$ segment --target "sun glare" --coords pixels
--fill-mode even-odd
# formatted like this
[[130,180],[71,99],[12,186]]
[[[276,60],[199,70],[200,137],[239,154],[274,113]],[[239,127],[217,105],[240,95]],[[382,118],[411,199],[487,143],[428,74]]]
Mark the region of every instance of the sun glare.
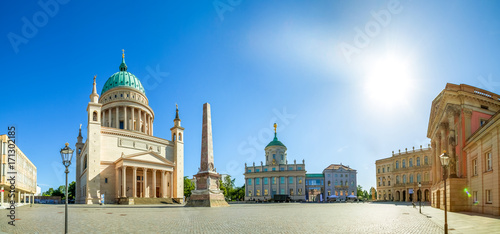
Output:
[[411,70],[408,63],[405,61],[396,57],[388,57],[383,59],[380,59],[370,65],[367,71],[365,83],[365,91],[371,101],[370,103],[389,108],[407,104],[412,84]]

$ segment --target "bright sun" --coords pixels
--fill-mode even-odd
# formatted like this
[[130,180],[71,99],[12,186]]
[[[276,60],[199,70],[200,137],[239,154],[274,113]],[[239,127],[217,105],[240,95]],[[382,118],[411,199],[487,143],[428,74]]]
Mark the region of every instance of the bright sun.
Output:
[[387,108],[393,108],[402,105],[408,104],[408,99],[410,95],[412,83],[412,80],[410,67],[407,61],[392,56],[380,59],[370,65],[367,71],[365,83],[365,90],[371,101],[370,103]]

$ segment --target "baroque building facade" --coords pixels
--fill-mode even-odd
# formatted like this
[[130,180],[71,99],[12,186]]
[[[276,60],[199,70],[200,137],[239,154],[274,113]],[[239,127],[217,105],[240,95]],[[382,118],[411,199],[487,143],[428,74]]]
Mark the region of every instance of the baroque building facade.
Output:
[[337,197],[337,199],[344,200],[351,198],[357,198],[357,171],[353,169],[348,166],[340,164],[332,164],[323,170],[325,186],[324,194],[325,198],[333,195]]
[[100,97],[96,90],[96,83],[94,78],[93,88],[87,108],[88,115],[87,130],[87,139],[83,141],[81,129],[77,138],[76,149],[76,203],[93,204],[99,203],[103,195],[106,203],[134,204],[134,198],[171,198],[179,202],[183,200],[184,153],[183,130],[177,108],[173,126],[170,130],[171,140],[159,138],[153,135],[153,126],[155,115],[140,81],[136,76],[129,72],[123,54],[122,61],[117,72],[110,77],[103,86]]
[[[37,191],[37,168],[10,138],[8,135],[0,135],[0,207],[9,207],[9,200],[13,199],[14,202],[20,203],[22,202],[27,203],[34,203],[34,196]],[[12,175],[7,172],[15,171],[15,189],[11,190],[11,180],[9,180]],[[14,165],[13,170],[8,166]]]
[[[430,144],[428,148],[422,148],[415,150],[415,146],[410,152],[406,149],[402,153],[400,149],[398,153],[392,152],[392,156],[387,158],[381,159],[376,161],[377,189],[377,200],[390,201],[414,201],[430,201],[431,182],[431,171],[432,163]],[[419,183],[422,187],[418,187]]]
[[245,162],[245,200],[267,200],[274,199],[274,195],[288,195],[291,200],[301,201],[305,201],[305,181],[306,173],[304,159],[302,163],[297,164],[295,160],[293,164],[289,164],[287,158],[287,149],[285,145],[278,140],[276,132],[276,123],[275,126],[275,134],[274,138],[265,148],[265,165],[261,160],[261,165],[257,165],[248,166]]
[[488,91],[464,84],[457,85],[448,83],[445,88],[433,101],[428,126],[427,137],[431,139],[433,164],[431,173],[432,181],[432,207],[444,209],[444,184],[443,177],[444,171],[438,158],[445,150],[450,158],[450,167],[445,171],[448,178],[446,189],[448,211],[471,211],[496,215],[500,215],[500,180],[499,149],[500,131],[498,118],[500,107],[500,95]]

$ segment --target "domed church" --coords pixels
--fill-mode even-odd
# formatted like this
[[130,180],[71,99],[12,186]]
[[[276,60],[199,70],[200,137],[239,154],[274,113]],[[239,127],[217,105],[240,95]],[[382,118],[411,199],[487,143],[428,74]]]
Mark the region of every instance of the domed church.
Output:
[[87,130],[87,139],[82,142],[81,127],[77,138],[76,149],[76,203],[85,204],[99,204],[103,198],[105,203],[135,204],[139,201],[150,200],[172,199],[182,203],[183,197],[184,158],[183,131],[177,106],[171,130],[171,140],[164,139],[153,136],[155,114],[149,103],[146,92],[139,79],[129,71],[122,53],[122,61],[119,67],[119,71],[112,75],[105,83],[100,94],[96,93],[96,82],[94,77],[93,88],[87,108],[88,115]]

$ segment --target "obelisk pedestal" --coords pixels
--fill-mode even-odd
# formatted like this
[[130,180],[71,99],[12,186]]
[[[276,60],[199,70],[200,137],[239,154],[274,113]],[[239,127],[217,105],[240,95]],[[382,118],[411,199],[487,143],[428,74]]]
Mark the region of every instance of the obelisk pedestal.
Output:
[[186,206],[193,207],[216,207],[229,206],[225,200],[223,192],[220,188],[220,174],[216,172],[214,164],[213,148],[212,133],[210,104],[206,102],[203,106],[203,115],[202,138],[201,161],[199,170],[195,176],[195,190],[193,190]]

